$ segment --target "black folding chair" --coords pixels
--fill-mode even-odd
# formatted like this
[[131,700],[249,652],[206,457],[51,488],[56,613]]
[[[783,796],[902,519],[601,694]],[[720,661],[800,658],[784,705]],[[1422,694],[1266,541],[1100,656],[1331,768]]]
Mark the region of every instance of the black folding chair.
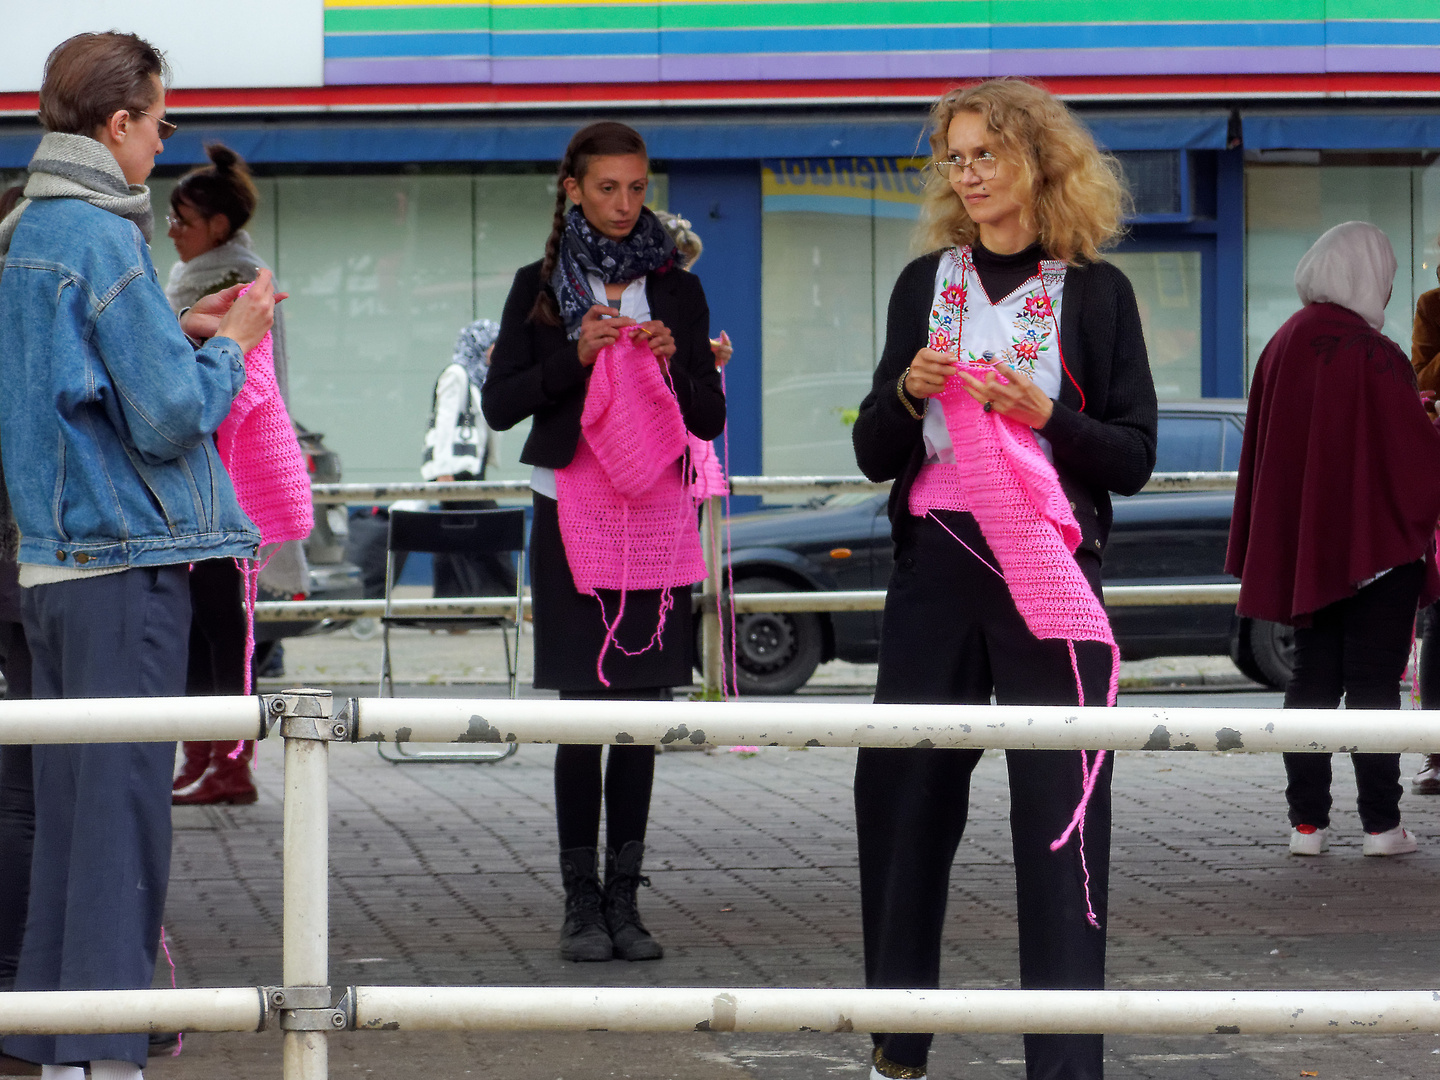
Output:
[[[392,511],[389,518],[385,586],[385,609],[381,621],[383,638],[379,696],[394,697],[390,632],[392,627],[453,630],[500,629],[504,643],[511,699],[518,697],[518,672],[523,616],[524,568],[525,564],[524,509],[510,509],[419,511]],[[476,556],[514,554],[516,588],[513,614],[504,616],[437,615],[431,616],[396,615],[393,610],[396,557],[403,552]],[[393,757],[383,742],[376,745],[381,757],[393,762],[455,762],[482,763],[503,760],[518,751],[517,743],[507,743],[503,748],[478,748],[471,750],[407,750],[402,742],[395,742]],[[509,633],[514,628],[513,650]]]

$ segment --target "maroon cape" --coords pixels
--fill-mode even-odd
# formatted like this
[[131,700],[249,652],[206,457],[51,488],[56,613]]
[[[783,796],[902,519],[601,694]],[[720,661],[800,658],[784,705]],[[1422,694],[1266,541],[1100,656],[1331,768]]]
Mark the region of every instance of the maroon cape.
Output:
[[1355,594],[1358,584],[1384,571],[1427,556],[1429,585],[1437,584],[1432,545],[1440,510],[1440,435],[1420,404],[1412,367],[1401,349],[1348,309],[1332,303],[1314,303],[1294,315],[1277,332],[1260,356],[1251,389],[1226,565],[1227,572],[1241,578],[1239,614],[1303,627],[1320,608]]

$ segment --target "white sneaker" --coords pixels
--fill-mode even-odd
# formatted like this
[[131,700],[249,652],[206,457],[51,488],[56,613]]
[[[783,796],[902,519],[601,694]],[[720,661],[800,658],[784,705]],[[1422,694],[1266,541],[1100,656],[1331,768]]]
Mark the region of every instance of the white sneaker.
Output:
[[1292,828],[1289,843],[1289,851],[1291,855],[1304,856],[1317,856],[1327,851],[1329,846],[1329,828],[1319,828],[1309,825],[1301,825]]
[[1390,856],[1401,855],[1415,852],[1418,847],[1416,837],[1401,825],[1390,830],[1378,833],[1365,833],[1363,841],[1363,856]]

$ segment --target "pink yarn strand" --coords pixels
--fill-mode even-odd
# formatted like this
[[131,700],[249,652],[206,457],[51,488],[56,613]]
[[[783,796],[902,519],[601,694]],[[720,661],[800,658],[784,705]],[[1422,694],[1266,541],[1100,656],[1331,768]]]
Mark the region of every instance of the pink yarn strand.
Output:
[[[170,970],[172,990],[177,988],[176,968],[168,946],[165,930],[162,924],[160,931],[160,942]],[[181,1055],[183,1048],[183,1032],[177,1032],[177,1044],[170,1054],[173,1058]]]
[[951,530],[931,511],[927,511],[928,515],[948,534],[959,543],[979,561],[1003,580],[1005,575],[992,564],[979,555],[973,548]]

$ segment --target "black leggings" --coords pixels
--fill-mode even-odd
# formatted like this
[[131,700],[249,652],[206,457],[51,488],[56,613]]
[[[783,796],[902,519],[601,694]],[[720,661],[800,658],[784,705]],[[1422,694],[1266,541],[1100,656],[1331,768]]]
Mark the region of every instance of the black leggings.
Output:
[[[557,749],[555,765],[555,798],[560,850],[598,847],[599,827],[602,790],[600,745],[561,744]],[[609,848],[618,851],[629,841],[644,842],[653,783],[655,748],[650,745],[611,745],[604,772],[603,791],[606,815],[606,841]],[[561,700],[671,700],[671,688],[605,691],[561,691]]]
[[[1285,708],[1337,709],[1343,696],[1349,708],[1398,710],[1401,706],[1400,684],[1410,651],[1416,607],[1425,574],[1423,561],[1393,569],[1348,598],[1315,612],[1311,626],[1296,628],[1295,670],[1285,695]],[[1357,803],[1362,827],[1370,833],[1388,831],[1400,824],[1400,754],[1352,754],[1358,791]],[[1284,758],[1288,782],[1286,792],[1291,825],[1330,826],[1331,754],[1285,753]]]

